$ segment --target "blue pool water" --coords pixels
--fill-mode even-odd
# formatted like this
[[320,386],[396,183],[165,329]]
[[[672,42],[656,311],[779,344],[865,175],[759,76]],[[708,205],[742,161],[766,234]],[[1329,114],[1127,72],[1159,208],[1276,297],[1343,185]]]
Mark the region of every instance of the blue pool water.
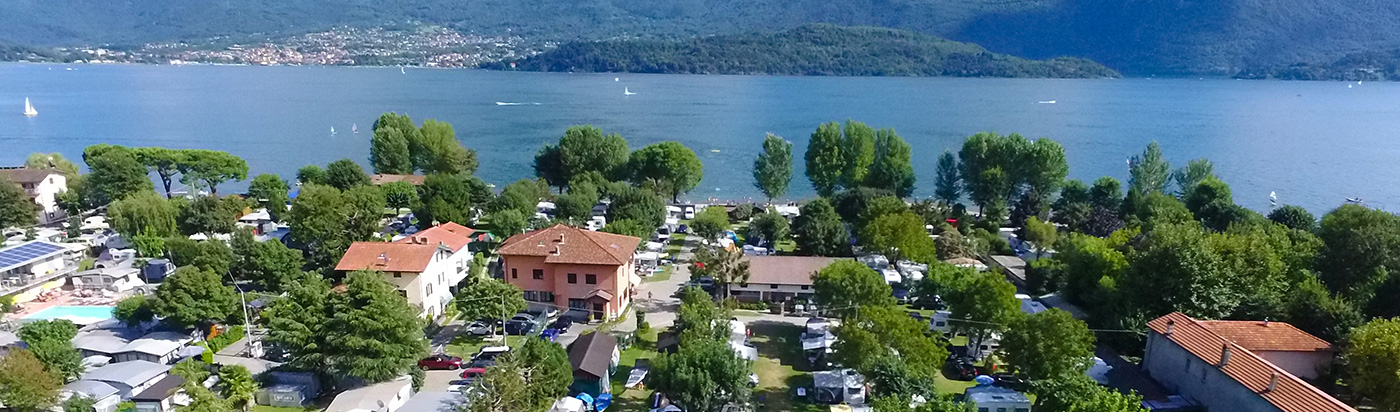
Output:
[[42,320],[53,319],[69,316],[80,318],[87,318],[106,319],[112,317],[114,307],[110,306],[55,306],[40,311],[24,317],[24,319]]

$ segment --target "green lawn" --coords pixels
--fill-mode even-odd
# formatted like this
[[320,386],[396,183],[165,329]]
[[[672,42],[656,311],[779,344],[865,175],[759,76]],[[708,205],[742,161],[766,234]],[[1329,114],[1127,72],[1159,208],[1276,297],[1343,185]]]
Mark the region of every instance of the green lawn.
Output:
[[812,385],[812,379],[806,359],[801,350],[800,338],[802,327],[785,323],[759,321],[748,324],[752,335],[749,340],[758,350],[759,358],[755,365],[755,371],[759,377],[759,384],[753,391],[753,399],[756,406],[755,410],[764,411],[827,411],[826,407],[809,403],[800,399],[795,399],[795,388]]
[[664,252],[670,255],[673,260],[677,258],[684,245],[687,234],[683,233],[671,233],[668,241],[664,248]]
[[650,391],[644,388],[626,389],[624,386],[627,378],[638,359],[652,359],[660,355],[655,348],[659,328],[651,328],[644,332],[639,332],[636,342],[630,347],[620,353],[619,365],[612,377],[611,388],[614,398],[614,403],[608,410],[627,411],[649,411],[648,398]]
[[788,239],[778,241],[775,247],[776,251],[780,254],[790,254],[795,253],[796,245],[795,241]]
[[655,273],[651,276],[643,279],[643,282],[657,282],[669,280],[672,275],[675,271],[675,267],[673,263],[673,265],[667,265],[663,267],[661,271]]

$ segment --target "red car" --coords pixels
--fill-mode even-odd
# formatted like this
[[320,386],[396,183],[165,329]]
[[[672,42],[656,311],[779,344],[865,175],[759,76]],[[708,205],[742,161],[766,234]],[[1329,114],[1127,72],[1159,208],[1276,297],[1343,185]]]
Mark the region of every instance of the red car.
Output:
[[436,354],[423,359],[418,362],[419,368],[425,370],[443,369],[452,370],[456,370],[462,368],[462,358],[440,354]]

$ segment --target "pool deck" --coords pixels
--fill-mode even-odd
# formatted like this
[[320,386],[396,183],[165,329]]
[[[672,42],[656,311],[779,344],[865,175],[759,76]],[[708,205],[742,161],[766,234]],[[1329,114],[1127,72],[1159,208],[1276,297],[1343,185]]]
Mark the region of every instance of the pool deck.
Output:
[[77,296],[70,291],[60,291],[55,298],[45,301],[36,300],[19,304],[23,309],[14,313],[4,314],[3,320],[20,320],[49,308],[59,306],[114,306],[116,301],[105,298],[86,298]]

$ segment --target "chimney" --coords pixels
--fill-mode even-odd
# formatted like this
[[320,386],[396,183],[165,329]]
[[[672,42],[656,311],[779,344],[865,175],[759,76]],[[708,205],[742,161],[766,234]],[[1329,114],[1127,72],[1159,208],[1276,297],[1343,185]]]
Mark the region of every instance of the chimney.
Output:
[[562,233],[560,233],[558,239],[558,243],[562,245],[563,244],[565,244],[565,235]]
[[390,260],[387,256],[387,254],[385,253],[381,253],[378,258],[381,262],[382,265],[386,265],[387,266]]
[[1168,336],[1168,337],[1172,335],[1174,331],[1174,324],[1175,324],[1174,320],[1168,320],[1166,329],[1164,335]]
[[1266,317],[1263,322],[1263,326],[1267,327],[1270,326],[1270,320]]
[[559,247],[557,245],[551,253],[552,255],[556,256],[560,255],[561,251]]
[[1223,368],[1227,366],[1230,359],[1231,354],[1231,350],[1228,343],[1222,345],[1222,352],[1220,361],[1218,367]]
[[1269,393],[1274,391],[1277,387],[1280,376],[1277,372],[1274,372],[1271,377],[1270,381],[1267,387],[1262,393]]

